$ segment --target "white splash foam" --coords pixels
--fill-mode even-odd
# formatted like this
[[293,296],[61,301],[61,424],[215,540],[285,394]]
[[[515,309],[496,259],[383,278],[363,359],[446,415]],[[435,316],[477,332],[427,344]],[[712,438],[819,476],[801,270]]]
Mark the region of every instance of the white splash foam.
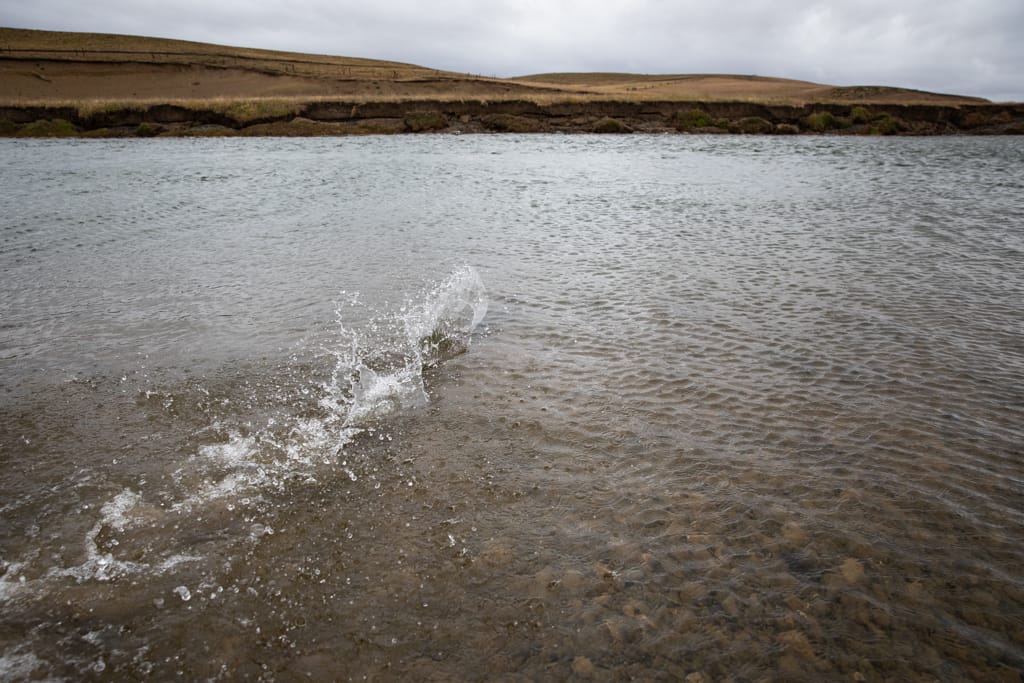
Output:
[[99,519],[86,534],[84,543],[86,558],[81,564],[71,567],[51,567],[44,576],[45,580],[70,578],[77,582],[94,581],[106,582],[130,575],[156,572],[162,573],[183,562],[196,560],[197,558],[178,555],[166,559],[156,566],[146,563],[121,560],[115,557],[109,552],[102,552],[97,543],[97,539],[101,532],[106,529],[122,533],[138,525],[141,517],[128,514],[140,507],[141,497],[131,489],[125,489],[101,507]]
[[118,531],[122,531],[134,521],[126,514],[138,505],[141,499],[139,495],[130,489],[125,489],[101,507],[101,519],[97,526],[105,524]]
[[413,307],[405,317],[405,327],[408,340],[424,365],[431,365],[444,359],[448,355],[455,355],[468,350],[472,333],[486,317],[488,306],[485,288],[477,272],[469,265],[454,272],[426,296],[420,305]]
[[422,371],[418,363],[413,363],[394,371],[386,373],[379,373],[364,365],[358,366],[358,379],[352,386],[353,397],[344,424],[348,427],[362,424],[369,420],[376,419],[398,411],[423,406],[428,402],[423,384]]
[[199,447],[199,452],[201,456],[218,460],[225,464],[237,466],[251,464],[251,459],[257,448],[257,441],[254,435],[243,436],[236,431],[231,431],[228,442],[220,444],[211,444]]
[[43,678],[39,677],[41,670],[49,668],[49,663],[41,659],[31,652],[21,652],[21,645],[0,655],[0,681],[26,681],[31,680],[46,683],[52,683],[67,680],[50,676]]
[[137,573],[146,569],[148,565],[116,559],[111,553],[101,553],[97,543],[97,538],[105,526],[121,533],[133,520],[126,514],[137,505],[140,498],[133,490],[125,489],[101,507],[100,517],[85,536],[86,561],[76,566],[68,568],[52,568],[46,573],[46,578],[72,578],[79,582],[90,580],[107,581],[126,575]]
[[0,577],[0,604],[10,601],[26,590],[28,582],[21,573],[24,567],[24,563],[18,562],[9,564],[6,568],[6,572]]
[[268,480],[269,476],[265,468],[253,467],[243,470],[232,471],[220,479],[203,487],[186,498],[171,506],[172,511],[178,513],[189,513],[194,509],[218,500],[240,495],[252,489],[257,488]]
[[390,341],[396,347],[390,350],[405,361],[400,367],[383,370],[371,368],[359,355],[358,343],[353,343],[346,357],[356,377],[351,387],[351,398],[347,403],[346,426],[358,425],[400,411],[424,406],[428,401],[423,381],[423,367],[434,365],[446,358],[467,351],[472,333],[485,317],[487,309],[486,291],[478,274],[473,268],[467,266],[456,271],[425,295],[420,302],[407,305],[402,311],[399,327],[404,333],[404,338]]

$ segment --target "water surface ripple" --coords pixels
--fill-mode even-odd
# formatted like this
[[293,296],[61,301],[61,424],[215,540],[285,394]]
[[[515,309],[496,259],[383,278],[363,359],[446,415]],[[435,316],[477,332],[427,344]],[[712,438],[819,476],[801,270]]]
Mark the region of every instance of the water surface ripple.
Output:
[[537,136],[225,140],[0,141],[0,516],[0,680],[337,680],[363,678],[406,680],[1022,680],[1024,648],[1024,144],[1016,139]]

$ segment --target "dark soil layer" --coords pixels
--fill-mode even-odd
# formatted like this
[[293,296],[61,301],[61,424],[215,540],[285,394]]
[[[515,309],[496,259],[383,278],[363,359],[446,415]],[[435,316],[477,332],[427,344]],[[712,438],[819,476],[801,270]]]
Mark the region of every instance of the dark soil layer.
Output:
[[879,104],[866,106],[837,104],[773,105],[744,102],[602,101],[538,103],[524,100],[486,101],[428,101],[420,100],[354,103],[338,100],[296,104],[289,112],[236,114],[228,107],[183,106],[174,104],[138,104],[85,113],[73,106],[0,106],[0,135],[41,137],[82,136],[86,137],[232,135],[343,135],[348,134],[516,132],[611,133],[858,134],[873,135],[1024,134],[1024,104],[969,104],[956,106]]

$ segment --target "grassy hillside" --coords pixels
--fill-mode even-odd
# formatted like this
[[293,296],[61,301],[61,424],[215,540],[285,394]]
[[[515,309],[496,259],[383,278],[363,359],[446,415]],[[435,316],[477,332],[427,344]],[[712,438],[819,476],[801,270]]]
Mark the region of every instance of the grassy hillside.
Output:
[[360,99],[464,97],[522,95],[537,90],[528,86],[390,61],[259,50],[164,39],[98,34],[51,32],[0,28],[0,101],[11,103],[98,100],[157,100],[166,101],[226,98],[292,97],[308,99],[318,97],[354,97]]
[[508,79],[487,78],[390,61],[260,50],[145,37],[0,28],[0,103],[16,105],[100,101],[174,102],[216,99],[295,98],[305,101],[317,98],[344,98],[358,102],[395,100],[524,99],[543,104],[559,101],[618,100],[734,101],[802,104],[815,102],[929,104],[953,105],[985,102],[980,99],[893,88],[865,87],[839,87],[780,78],[732,75],[646,75],[595,73],[575,74],[544,74]]
[[642,75],[619,73],[569,73],[565,74],[542,74],[511,79],[518,83],[583,92],[594,96],[637,99],[720,100],[768,102],[793,104],[842,102],[904,104],[936,104],[985,103],[985,99],[932,93],[908,89],[876,86],[840,87],[784,78],[744,75],[700,74],[676,75]]

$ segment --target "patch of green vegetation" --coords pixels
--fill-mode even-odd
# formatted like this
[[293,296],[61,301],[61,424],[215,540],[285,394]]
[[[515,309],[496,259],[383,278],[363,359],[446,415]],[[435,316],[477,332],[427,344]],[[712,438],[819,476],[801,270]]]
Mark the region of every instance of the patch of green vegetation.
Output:
[[482,117],[481,122],[486,129],[497,132],[525,133],[529,133],[541,131],[543,127],[542,123],[535,119],[509,114],[490,114]]
[[772,123],[761,117],[745,117],[740,119],[730,126],[730,132],[745,134],[768,134],[773,132],[773,127]]
[[614,118],[606,117],[594,124],[592,129],[594,133],[605,134],[616,134],[631,133],[632,129],[624,123]]
[[864,106],[854,106],[849,113],[849,120],[854,124],[862,124],[870,122],[873,119],[871,114]]
[[435,111],[412,111],[406,113],[404,117],[405,128],[411,132],[422,132],[445,129],[448,125],[448,121],[442,113]]
[[9,136],[16,134],[19,129],[19,125],[7,119],[0,119],[0,135]]
[[150,123],[144,122],[139,124],[134,134],[138,137],[156,137],[162,130],[160,126]]
[[712,119],[708,113],[700,109],[695,108],[684,112],[677,112],[673,120],[673,124],[676,129],[680,131],[687,131],[696,128],[703,128],[715,126],[716,122]]
[[816,132],[826,132],[834,130],[844,130],[853,126],[854,122],[852,118],[844,117],[838,117],[829,112],[822,112],[818,111],[809,115],[802,120],[803,128]]
[[27,124],[23,125],[17,133],[18,137],[73,137],[78,135],[78,130],[69,122],[63,119],[54,119],[52,120],[40,120]]
[[902,132],[906,130],[906,125],[903,121],[886,113],[880,116],[875,119],[870,132],[874,135],[893,135]]
[[829,112],[814,112],[806,117],[803,121],[804,125],[809,129],[816,132],[825,132],[839,127],[836,118]]

